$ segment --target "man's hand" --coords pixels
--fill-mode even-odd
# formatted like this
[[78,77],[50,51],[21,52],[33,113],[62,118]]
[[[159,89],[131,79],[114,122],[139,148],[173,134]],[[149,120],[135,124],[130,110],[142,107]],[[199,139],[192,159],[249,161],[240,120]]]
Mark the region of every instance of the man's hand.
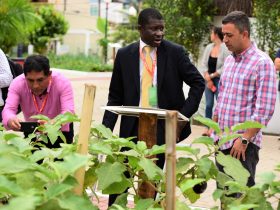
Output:
[[214,84],[212,80],[208,80],[210,81],[207,81],[207,88],[211,90],[214,85]]
[[238,158],[236,159],[240,160],[240,156],[242,156],[242,160],[245,161],[245,154],[247,147],[247,145],[243,144],[242,143],[240,138],[239,138],[235,140],[232,148],[230,152],[230,155],[233,157]]
[[19,131],[21,127],[20,122],[20,120],[16,117],[14,118],[9,119],[7,124],[9,128],[15,131]]

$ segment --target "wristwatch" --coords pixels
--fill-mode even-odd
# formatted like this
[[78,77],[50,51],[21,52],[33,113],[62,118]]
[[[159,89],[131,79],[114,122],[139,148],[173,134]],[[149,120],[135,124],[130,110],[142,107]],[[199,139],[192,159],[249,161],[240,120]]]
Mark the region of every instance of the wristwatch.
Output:
[[243,143],[243,145],[247,145],[251,142],[249,140],[243,137],[240,137],[242,145]]
[[210,76],[211,79],[215,78],[214,77],[214,73],[211,73]]

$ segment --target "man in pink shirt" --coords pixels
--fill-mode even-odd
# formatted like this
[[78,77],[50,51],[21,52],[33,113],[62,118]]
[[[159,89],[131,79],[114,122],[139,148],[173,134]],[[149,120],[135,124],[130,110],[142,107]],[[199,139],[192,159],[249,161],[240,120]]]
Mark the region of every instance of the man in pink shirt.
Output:
[[[59,73],[50,71],[49,59],[44,56],[40,55],[34,55],[27,58],[24,64],[24,73],[13,80],[9,88],[8,95],[4,109],[2,113],[3,121],[4,126],[8,129],[11,129],[18,132],[21,128],[20,119],[16,116],[18,105],[20,105],[25,119],[25,121],[36,121],[36,119],[32,119],[31,116],[41,114],[46,116],[51,119],[66,112],[70,112],[74,113],[74,108],[73,91],[69,80]],[[73,124],[65,124],[61,129],[66,138],[67,143],[72,143],[73,137]],[[50,148],[58,147],[62,140],[59,138],[53,146],[50,142],[46,146]],[[28,136],[28,133],[24,134]]]
[[[274,66],[272,61],[267,54],[258,49],[254,42],[250,40],[250,22],[248,16],[244,13],[240,11],[234,11],[226,15],[222,21],[222,31],[224,35],[224,41],[228,49],[232,54],[226,58],[223,68],[223,73],[221,76],[219,86],[219,94],[216,107],[213,116],[213,120],[217,122],[222,129],[229,128],[233,125],[247,121],[256,121],[266,126],[274,113],[276,98],[276,75]],[[259,160],[259,151],[262,141],[262,131],[257,128],[249,128],[240,132],[242,136],[225,143],[220,148],[221,152],[240,160],[241,164],[249,171],[250,176],[246,185],[251,186],[255,185],[255,177],[256,167]],[[223,171],[223,167],[217,163],[220,170]]]

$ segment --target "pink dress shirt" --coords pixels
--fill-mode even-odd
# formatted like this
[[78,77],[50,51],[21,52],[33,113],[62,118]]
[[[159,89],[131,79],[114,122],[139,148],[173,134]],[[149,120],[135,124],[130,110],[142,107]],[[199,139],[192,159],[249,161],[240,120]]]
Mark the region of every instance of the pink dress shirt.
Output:
[[[39,113],[35,106],[32,96],[31,90],[28,87],[24,74],[21,75],[14,79],[10,85],[8,95],[5,106],[2,113],[3,121],[4,126],[7,128],[7,124],[9,119],[16,117],[17,108],[20,103],[20,105],[26,122],[27,121],[36,121],[36,119],[30,118],[31,116],[41,114],[46,116],[52,119],[58,115],[66,112],[70,112],[74,113],[74,103],[73,92],[71,84],[69,80],[61,74],[57,72],[52,71],[52,83],[48,86],[47,91],[48,96],[45,107],[41,113]],[[44,100],[47,95],[46,94],[40,97],[38,96],[35,97],[38,104],[38,107],[42,107]],[[62,126],[62,131],[69,131],[69,124]]]
[[[235,56],[231,55],[226,58],[224,65],[224,70],[220,79],[218,100],[217,101],[217,105],[214,112],[214,115],[218,116],[218,120],[219,126],[223,129],[226,127],[230,128],[233,125],[247,121],[256,121],[266,126],[273,115],[275,106],[277,90],[276,85],[276,73],[274,65],[271,59],[265,53],[261,51],[252,43],[250,47],[239,55]],[[260,130],[252,140],[255,145],[261,147],[262,133]],[[233,144],[233,140],[232,140],[222,145],[221,149],[229,149]]]

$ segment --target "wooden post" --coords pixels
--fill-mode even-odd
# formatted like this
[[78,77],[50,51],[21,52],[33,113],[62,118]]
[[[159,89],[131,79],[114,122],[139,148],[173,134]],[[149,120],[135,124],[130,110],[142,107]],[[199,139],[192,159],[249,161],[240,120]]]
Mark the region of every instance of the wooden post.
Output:
[[[78,142],[78,153],[85,155],[89,154],[88,153],[88,142],[89,138],[92,119],[93,109],[94,99],[95,97],[96,87],[93,85],[86,84],[85,87],[84,97],[83,102],[81,118],[81,119]],[[85,172],[85,168],[83,167],[76,172],[75,176],[78,182],[78,186],[74,188],[74,193],[78,195],[82,195],[83,191],[84,180]]]
[[176,149],[177,127],[177,121],[178,115],[177,111],[167,111],[166,114],[166,129],[165,134],[166,132],[165,138],[166,136],[166,205],[165,209],[168,210],[175,210],[176,198],[175,190],[176,188]]
[[[139,120],[138,139],[146,142],[148,148],[150,148],[157,143],[157,115],[153,114],[140,113],[139,118]],[[155,194],[155,190],[146,182],[144,182],[139,185],[138,190],[139,196],[142,198],[154,198]]]

